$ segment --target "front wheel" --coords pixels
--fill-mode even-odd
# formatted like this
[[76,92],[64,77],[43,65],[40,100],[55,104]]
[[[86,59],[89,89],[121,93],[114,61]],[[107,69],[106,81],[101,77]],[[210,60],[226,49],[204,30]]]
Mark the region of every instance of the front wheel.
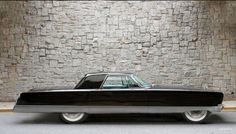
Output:
[[71,123],[69,124],[74,123],[80,123],[84,121],[87,117],[87,114],[85,113],[61,113],[60,116],[61,120],[65,122],[66,123]]
[[190,122],[195,123],[201,123],[207,118],[210,113],[211,112],[209,112],[205,110],[200,110],[202,111],[188,111],[183,113],[185,114],[183,114],[185,119]]

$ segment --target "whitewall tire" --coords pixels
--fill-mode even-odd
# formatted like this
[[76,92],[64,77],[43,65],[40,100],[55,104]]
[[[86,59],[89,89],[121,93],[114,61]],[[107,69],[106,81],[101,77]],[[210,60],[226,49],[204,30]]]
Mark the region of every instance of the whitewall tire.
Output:
[[80,123],[84,121],[87,117],[87,114],[85,113],[61,113],[60,115],[60,119],[66,123]]
[[190,122],[193,123],[202,123],[209,115],[211,113],[205,110],[201,110],[199,111],[188,111],[183,113],[185,114],[183,114],[185,119]]

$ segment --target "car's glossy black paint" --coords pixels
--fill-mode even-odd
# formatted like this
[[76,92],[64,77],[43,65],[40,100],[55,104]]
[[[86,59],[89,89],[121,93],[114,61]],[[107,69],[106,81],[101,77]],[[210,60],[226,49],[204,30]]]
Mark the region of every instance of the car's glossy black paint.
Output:
[[87,105],[96,106],[102,105],[105,106],[216,106],[221,103],[223,98],[223,94],[218,92],[213,92],[193,91],[173,90],[169,89],[169,90],[158,89],[138,90],[122,91],[122,88],[120,91],[116,90],[117,91],[81,91],[77,90],[73,91],[68,91],[62,90],[64,91],[50,92],[34,92],[22,93],[20,97],[17,102],[17,105],[74,105],[83,106]]
[[[99,74],[93,76],[95,78],[87,79],[88,74],[78,83],[74,89],[70,88],[68,89],[64,88],[60,89],[57,88],[53,89],[44,89],[32,90],[29,92],[22,93],[18,99],[16,105],[48,105],[46,106],[60,105],[67,106],[65,105],[76,106],[216,106],[222,103],[223,97],[223,93],[219,92],[198,90],[196,89],[185,88],[169,87],[165,87],[155,86],[151,88],[143,88],[117,89],[101,89],[102,84],[109,74],[104,74]],[[131,75],[129,74],[118,74],[121,75]],[[86,89],[80,89],[82,88],[88,88]],[[95,89],[89,89],[91,88],[97,88]]]

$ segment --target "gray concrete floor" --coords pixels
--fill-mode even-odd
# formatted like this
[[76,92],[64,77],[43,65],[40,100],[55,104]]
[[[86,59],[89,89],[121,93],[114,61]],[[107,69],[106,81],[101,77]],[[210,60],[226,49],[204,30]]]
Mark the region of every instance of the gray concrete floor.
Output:
[[148,115],[134,115],[136,114],[128,115],[91,115],[85,123],[81,124],[64,124],[59,120],[57,115],[53,114],[38,114],[16,113],[7,112],[5,113],[0,113],[0,133],[3,134],[153,134],[158,133],[162,134],[166,133],[185,134],[183,133],[190,134],[235,134],[236,130],[236,112],[224,112],[213,114],[207,120],[206,124],[192,124],[188,123],[181,119],[179,115],[163,115],[158,114]]

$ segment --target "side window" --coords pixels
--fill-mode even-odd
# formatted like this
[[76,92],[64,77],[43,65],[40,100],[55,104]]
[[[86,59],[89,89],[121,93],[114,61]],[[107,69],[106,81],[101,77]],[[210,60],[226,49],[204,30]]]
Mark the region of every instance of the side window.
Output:
[[138,88],[140,86],[129,76],[127,76],[127,82],[130,88]]
[[76,89],[96,89],[100,88],[100,87],[102,83],[105,78],[106,75],[92,75],[90,76],[89,76],[85,78],[82,79],[80,83],[76,86]]
[[102,88],[104,89],[108,89],[123,88],[127,88],[129,87],[126,79],[126,76],[117,76],[119,75],[115,76],[116,75],[112,76],[112,74],[110,77],[109,75],[104,83]]

